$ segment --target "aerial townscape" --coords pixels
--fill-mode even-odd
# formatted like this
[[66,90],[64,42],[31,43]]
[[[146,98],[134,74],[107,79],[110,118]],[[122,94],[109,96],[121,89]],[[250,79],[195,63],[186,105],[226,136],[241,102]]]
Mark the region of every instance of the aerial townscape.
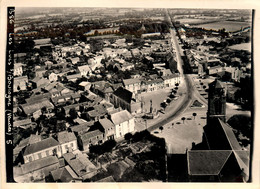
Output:
[[251,51],[252,10],[199,9],[119,8],[16,8],[14,30],[15,30],[13,86],[13,158],[13,173],[14,181],[19,183],[66,182],[76,183],[87,182],[251,182],[251,170],[253,131],[252,113],[253,105],[253,87]]

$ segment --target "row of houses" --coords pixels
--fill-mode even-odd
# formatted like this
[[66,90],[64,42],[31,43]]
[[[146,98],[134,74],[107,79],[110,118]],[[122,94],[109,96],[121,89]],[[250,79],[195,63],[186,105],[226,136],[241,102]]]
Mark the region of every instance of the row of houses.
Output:
[[123,84],[126,89],[134,93],[135,94],[139,94],[143,92],[150,92],[159,90],[165,88],[171,88],[175,87],[175,84],[180,83],[180,78],[179,74],[169,74],[171,75],[167,75],[152,79],[146,80],[140,78],[136,78],[128,79],[123,80]]
[[[126,133],[131,133],[135,131],[135,124],[134,117],[126,110],[122,110],[118,109],[107,116],[95,122],[85,122],[85,121],[78,125],[70,126],[67,131],[62,131],[51,137],[43,139],[41,135],[32,135],[28,138],[22,140],[14,149],[14,153],[13,162],[17,161],[17,158],[22,158],[23,164],[18,167],[22,170],[17,172],[17,180],[32,177],[35,179],[42,179],[49,175],[56,181],[55,172],[72,170],[73,175],[80,180],[84,180],[95,175],[97,170],[96,166],[91,163],[83,152],[88,152],[90,147],[91,146],[101,144],[108,140],[123,138]],[[86,165],[80,161],[82,157]],[[60,166],[62,161],[63,166]]]

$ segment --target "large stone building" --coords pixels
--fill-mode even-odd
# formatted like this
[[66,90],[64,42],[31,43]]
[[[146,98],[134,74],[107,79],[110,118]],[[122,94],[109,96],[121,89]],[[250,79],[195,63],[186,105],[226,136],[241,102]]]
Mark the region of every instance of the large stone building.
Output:
[[130,91],[122,87],[119,87],[111,96],[111,103],[114,104],[115,107],[121,107],[121,108],[126,110],[133,114],[137,113],[141,113],[142,109],[141,106],[141,102],[137,99],[133,98],[134,95],[133,92]]
[[115,126],[115,138],[119,138],[124,137],[124,136],[126,133],[130,133],[135,131],[135,124],[134,117],[126,110],[122,110],[122,111],[111,114],[111,120]]
[[207,124],[204,128],[203,143],[198,146],[193,146],[193,149],[187,152],[188,180],[194,182],[247,182],[250,174],[249,167],[250,152],[240,146],[234,133],[232,128],[226,123],[226,102],[225,98],[226,98],[225,88],[221,82],[216,80],[209,85],[209,94],[208,107]]

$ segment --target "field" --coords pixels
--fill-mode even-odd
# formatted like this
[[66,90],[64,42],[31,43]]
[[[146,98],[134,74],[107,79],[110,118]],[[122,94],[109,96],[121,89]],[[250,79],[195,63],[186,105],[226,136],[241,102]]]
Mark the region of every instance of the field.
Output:
[[251,43],[243,43],[239,44],[233,45],[229,47],[230,49],[241,50],[245,50],[251,52]]
[[203,19],[189,18],[184,18],[180,19],[176,19],[176,21],[178,21],[182,24],[196,24],[203,23],[215,20],[213,19]]
[[250,23],[246,22],[239,22],[227,21],[223,21],[221,22],[217,22],[206,24],[202,24],[194,26],[195,27],[201,27],[201,28],[217,30],[224,28],[227,30],[225,31],[232,32],[236,31],[238,30],[242,28],[240,27],[246,27],[251,25]]

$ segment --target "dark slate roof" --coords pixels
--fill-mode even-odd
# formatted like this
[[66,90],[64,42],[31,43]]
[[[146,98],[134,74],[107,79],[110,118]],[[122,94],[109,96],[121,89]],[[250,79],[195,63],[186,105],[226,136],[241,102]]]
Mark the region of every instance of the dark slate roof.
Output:
[[131,92],[128,90],[122,87],[119,87],[113,94],[126,102],[130,104],[132,99],[132,92]]
[[220,88],[224,88],[223,83],[216,79],[216,80],[209,84],[209,87],[212,87],[218,89],[216,88],[222,89]]
[[58,144],[60,143],[53,138],[51,137],[49,138],[48,138],[36,143],[34,143],[26,147],[24,154],[25,155],[31,154],[36,152],[52,147],[60,145]]
[[232,150],[242,150],[242,148],[239,144],[236,137],[233,132],[232,128],[222,121],[223,120],[218,119],[218,120],[224,131],[228,141]]
[[188,151],[187,155],[188,163],[188,171],[189,175],[218,175],[230,156],[232,152],[233,151],[225,150],[195,150],[193,151]]
[[249,175],[249,153],[248,151],[244,151],[240,150],[242,151],[234,151],[235,156],[239,166],[241,169],[241,170],[243,169],[245,174],[248,175]]
[[35,171],[54,164],[58,164],[59,162],[57,157],[55,156],[50,156],[37,160],[21,165],[21,166],[23,173],[23,174],[27,174],[27,173]]

